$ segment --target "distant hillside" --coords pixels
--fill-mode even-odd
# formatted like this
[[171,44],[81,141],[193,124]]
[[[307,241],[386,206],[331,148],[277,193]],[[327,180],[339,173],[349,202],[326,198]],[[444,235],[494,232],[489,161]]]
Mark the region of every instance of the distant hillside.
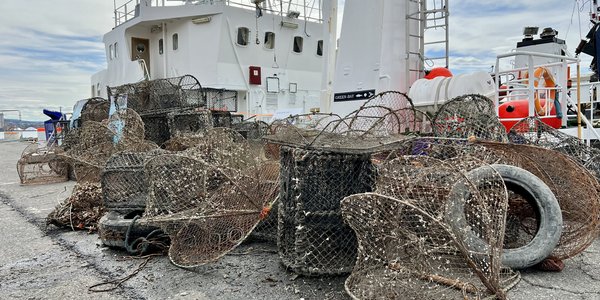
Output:
[[29,127],[33,127],[38,128],[45,126],[44,125],[43,121],[32,121],[13,119],[5,119],[4,122],[5,124],[4,129],[7,130],[17,127],[24,129]]

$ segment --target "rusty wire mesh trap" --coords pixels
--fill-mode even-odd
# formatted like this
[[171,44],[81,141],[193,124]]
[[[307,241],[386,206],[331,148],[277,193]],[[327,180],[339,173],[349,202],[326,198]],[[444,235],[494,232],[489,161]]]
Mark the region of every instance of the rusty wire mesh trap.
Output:
[[506,130],[497,117],[493,101],[483,96],[482,95],[466,95],[457,97],[443,104],[436,113],[433,119],[433,136],[437,137],[460,138],[464,138],[475,137],[479,139],[502,142],[508,142]]
[[81,113],[80,118],[74,121],[74,128],[77,128],[83,126],[84,122],[91,121],[101,122],[109,117],[110,102],[108,100],[98,97],[88,99],[82,109]]
[[[500,163],[515,166],[526,170],[545,183],[557,200],[562,214],[562,233],[558,244],[551,253],[550,258],[562,260],[572,257],[580,253],[588,247],[597,235],[600,209],[600,204],[597,197],[599,186],[597,181],[590,172],[563,153],[548,149],[528,145],[510,144],[490,142],[471,142],[461,139],[417,138],[405,142],[395,153],[405,155],[422,155],[444,160],[452,159],[466,153],[476,157],[490,164]],[[527,244],[537,232],[538,228],[539,216],[530,201],[526,201],[527,195],[513,189],[509,194],[509,208],[506,227],[507,243],[513,243],[507,246],[514,248]]]
[[26,147],[23,151],[20,158],[17,163],[17,170],[21,184],[45,184],[50,183],[63,182],[68,180],[68,163],[59,155],[63,152],[58,146],[43,147],[36,143],[33,143]]
[[146,81],[109,88],[109,96],[117,98],[120,95],[127,95],[127,107],[133,109],[141,115],[164,112],[169,112],[177,109],[186,108],[198,108],[206,105],[204,90],[196,78],[190,75],[185,75],[180,77],[169,78]]
[[144,167],[149,189],[146,211],[142,223],[160,226],[171,238],[172,244],[169,250],[169,257],[174,264],[183,267],[194,267],[214,261],[224,255],[244,240],[261,219],[266,217],[278,192],[279,167],[277,163],[260,161],[250,155],[248,143],[240,134],[230,129],[217,128],[208,131],[204,137],[196,145],[181,152],[157,155],[148,160]]
[[[600,186],[595,178],[589,171],[566,155],[557,151],[528,145],[489,143],[481,143],[488,151],[480,154],[481,157],[490,162],[501,162],[520,167],[529,171],[547,184],[558,201],[562,214],[563,223],[562,234],[558,245],[551,254],[552,258],[561,260],[573,257],[587,248],[598,235],[598,231],[600,208],[597,195],[600,190]],[[537,225],[529,220],[532,216],[525,206],[511,214],[513,221],[517,223],[520,234],[534,233]],[[514,197],[515,204],[527,205],[517,197]],[[509,226],[514,228],[514,224]]]
[[313,151],[287,147],[282,147],[281,191],[278,215],[279,219],[278,245],[280,257],[284,265],[297,273],[308,275],[343,274],[350,272],[355,262],[357,245],[354,233],[342,220],[340,209],[340,201],[346,196],[358,193],[372,191],[374,187],[375,171],[368,154],[350,154]]
[[[73,131],[67,136],[66,140],[70,141],[68,149],[63,155],[71,164],[74,170],[75,176],[78,182],[100,182],[101,173],[112,154],[120,151],[127,150],[137,152],[146,151],[158,147],[154,144],[144,140],[144,124],[138,114],[131,109],[127,109],[114,114],[107,122],[103,123],[92,121],[85,122],[82,127],[77,130]],[[68,137],[71,135],[75,137]]]
[[350,272],[355,262],[357,245],[354,233],[342,220],[339,202],[345,197],[353,194],[373,191],[376,173],[371,160],[371,154],[386,149],[393,149],[409,135],[428,130],[429,121],[426,115],[414,109],[409,99],[402,93],[389,92],[377,95],[356,111],[343,118],[333,115],[291,117],[278,124],[272,124],[271,129],[272,135],[266,137],[267,144],[277,146],[271,148],[280,149],[281,169],[281,185],[279,209],[278,246],[280,257],[284,265],[298,273],[308,275],[342,274]]
[[422,156],[405,156],[396,158],[392,156],[380,165],[376,193],[359,194],[345,198],[342,204],[343,216],[356,233],[359,242],[357,263],[352,274],[346,281],[346,290],[354,299],[441,299],[476,298],[492,295],[504,300],[506,290],[515,284],[519,278],[518,274],[501,266],[501,257],[504,233],[504,223],[507,207],[507,193],[502,179],[494,169],[476,159],[463,156],[460,160],[446,163],[433,158]]
[[112,155],[107,162],[101,176],[101,180],[104,205],[107,209],[127,214],[136,211],[144,211],[146,206],[147,186],[144,174],[144,161],[149,156],[149,152],[136,152],[122,151]]
[[512,127],[509,132],[509,138],[511,143],[518,144],[528,144],[557,151],[566,154],[582,165],[600,179],[600,151],[599,149],[588,146],[578,139],[560,131],[544,123],[538,117],[532,117],[521,120]]

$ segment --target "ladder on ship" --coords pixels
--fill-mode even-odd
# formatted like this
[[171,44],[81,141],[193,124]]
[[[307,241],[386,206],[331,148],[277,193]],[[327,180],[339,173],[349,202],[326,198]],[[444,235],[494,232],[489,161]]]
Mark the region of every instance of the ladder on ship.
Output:
[[421,78],[426,68],[431,68],[435,66],[449,67],[449,15],[448,0],[407,0],[407,24],[406,28],[407,44],[407,58],[409,62],[413,61],[417,61],[418,65],[412,64],[407,64],[407,74],[410,74],[407,79]]

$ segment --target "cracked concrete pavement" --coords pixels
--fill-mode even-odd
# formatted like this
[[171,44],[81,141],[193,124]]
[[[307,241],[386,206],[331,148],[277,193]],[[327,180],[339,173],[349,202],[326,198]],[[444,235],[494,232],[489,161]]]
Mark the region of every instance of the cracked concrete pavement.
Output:
[[[178,268],[172,265],[166,257],[153,258],[139,274],[112,291],[103,293],[88,292],[88,287],[101,282],[120,278],[132,272],[143,261],[126,257],[125,253],[102,246],[97,235],[46,227],[45,218],[60,201],[67,197],[73,188],[74,182],[29,186],[20,186],[15,166],[21,152],[28,144],[20,142],[6,142],[0,144],[0,207],[0,299],[67,299],[71,298],[92,299],[349,299],[343,288],[344,277],[307,278],[295,275],[281,267],[274,246],[260,243],[246,243],[217,262],[191,271]],[[508,293],[510,299],[600,299],[600,244],[596,240],[593,245],[578,257],[566,261],[566,268],[561,273],[546,273],[533,270],[523,270],[521,282]]]

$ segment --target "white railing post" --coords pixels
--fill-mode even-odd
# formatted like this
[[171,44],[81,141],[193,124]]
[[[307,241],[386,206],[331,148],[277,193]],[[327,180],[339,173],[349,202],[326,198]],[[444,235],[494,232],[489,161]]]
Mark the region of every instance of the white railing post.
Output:
[[535,90],[534,92],[535,87],[534,82],[535,82],[534,77],[534,71],[533,66],[534,68],[533,56],[529,54],[528,57],[528,109],[529,117],[531,117],[535,116]]
[[569,70],[569,68],[567,60],[563,60],[563,72],[562,76],[564,76],[563,85],[561,89],[559,100],[559,104],[561,105],[561,109],[562,117],[561,122],[563,127],[566,127],[567,123],[567,101],[562,101],[563,98],[565,98],[568,92],[568,81],[570,77]]
[[496,59],[495,72],[495,83],[494,85],[496,93],[496,96],[494,100],[494,103],[497,116],[499,117],[499,109],[500,91],[499,87],[500,81],[500,74],[499,69],[500,67],[499,58]]

